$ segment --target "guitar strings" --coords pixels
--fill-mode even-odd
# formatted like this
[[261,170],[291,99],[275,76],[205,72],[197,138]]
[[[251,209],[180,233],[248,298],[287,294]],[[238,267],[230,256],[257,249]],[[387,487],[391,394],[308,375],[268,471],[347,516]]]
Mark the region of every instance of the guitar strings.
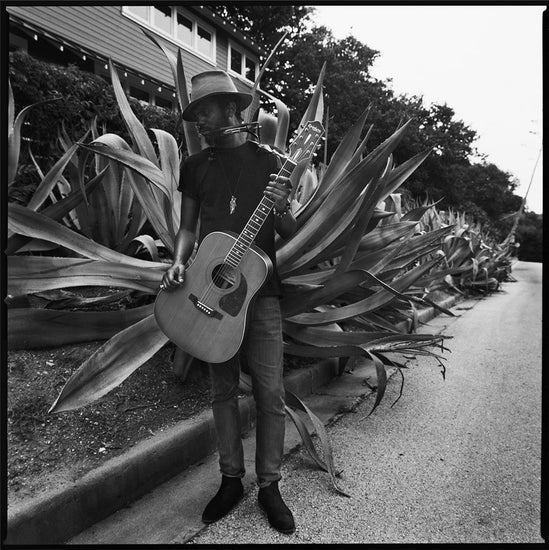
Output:
[[[232,247],[217,271],[212,277],[211,281],[206,288],[202,295],[200,302],[209,307],[210,307],[207,302],[215,292],[215,287],[220,288],[224,280],[230,283],[229,276],[231,270],[236,270],[238,267],[231,266],[227,261],[228,257],[235,248],[236,242],[241,241],[242,231],[238,239]],[[264,216],[257,232],[260,230],[267,217],[274,205],[274,202],[271,198],[264,196],[260,204],[256,209],[256,212],[262,202],[267,201],[265,205],[268,209],[268,214]],[[244,229],[248,226],[249,222],[248,221]],[[239,266],[242,259],[238,263]],[[281,170],[279,174],[283,171]]]

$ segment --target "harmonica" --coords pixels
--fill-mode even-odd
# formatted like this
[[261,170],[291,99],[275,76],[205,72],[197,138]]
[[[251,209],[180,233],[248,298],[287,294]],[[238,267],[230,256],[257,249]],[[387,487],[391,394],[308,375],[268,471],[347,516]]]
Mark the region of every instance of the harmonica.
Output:
[[201,133],[203,136],[210,135],[228,135],[237,133],[242,132],[252,132],[257,131],[260,127],[259,122],[254,122],[250,123],[244,123],[242,124],[219,128]]

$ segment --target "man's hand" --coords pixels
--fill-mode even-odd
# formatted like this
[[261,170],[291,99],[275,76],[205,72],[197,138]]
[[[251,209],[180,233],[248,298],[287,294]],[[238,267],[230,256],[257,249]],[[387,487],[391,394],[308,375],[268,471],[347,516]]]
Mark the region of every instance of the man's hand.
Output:
[[280,213],[287,209],[286,205],[289,198],[290,192],[292,185],[288,177],[278,176],[275,174],[270,174],[270,180],[264,192],[264,194],[275,202],[275,207]]
[[160,288],[168,291],[180,286],[184,283],[185,269],[184,264],[180,263],[174,263],[165,273],[163,276],[162,281]]

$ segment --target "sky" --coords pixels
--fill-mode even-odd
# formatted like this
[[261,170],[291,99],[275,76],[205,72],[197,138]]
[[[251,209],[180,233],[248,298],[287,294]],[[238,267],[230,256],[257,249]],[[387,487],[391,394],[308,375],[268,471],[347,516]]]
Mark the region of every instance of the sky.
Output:
[[329,28],[337,39],[352,35],[369,47],[380,52],[372,68],[372,76],[382,80],[393,79],[389,86],[395,93],[421,96],[425,105],[445,103],[455,111],[455,117],[477,132],[478,138],[474,145],[481,154],[487,155],[487,160],[520,181],[515,193],[524,198],[531,180],[526,202],[527,210],[541,214],[543,210],[542,184],[543,150],[536,166],[542,143],[542,14],[545,6],[474,6],[407,5],[387,6],[339,5],[315,5],[314,21]]

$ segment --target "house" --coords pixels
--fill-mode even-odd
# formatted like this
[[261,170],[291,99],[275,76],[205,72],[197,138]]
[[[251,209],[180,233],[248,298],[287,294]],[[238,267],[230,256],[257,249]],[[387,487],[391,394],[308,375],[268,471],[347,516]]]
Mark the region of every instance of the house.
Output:
[[193,75],[216,67],[225,70],[232,76],[239,91],[249,91],[258,73],[263,49],[230,24],[204,6],[195,5],[158,3],[154,5],[33,5],[19,3],[4,7],[9,18],[9,50],[22,49],[37,58],[62,64],[74,63],[83,69],[109,78],[108,60],[112,59],[127,94],[139,100],[170,109],[177,107],[173,77],[165,53],[144,34],[143,29],[153,33],[158,41],[175,53],[180,49],[188,86]]

